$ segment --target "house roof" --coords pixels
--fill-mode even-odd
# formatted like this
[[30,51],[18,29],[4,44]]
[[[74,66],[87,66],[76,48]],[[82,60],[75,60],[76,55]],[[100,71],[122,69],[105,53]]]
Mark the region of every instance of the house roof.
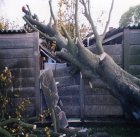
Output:
[[[104,45],[113,44],[120,44],[122,41],[122,37],[124,29],[140,29],[140,25],[136,26],[135,25],[133,26],[129,26],[124,28],[120,28],[119,26],[119,28],[115,28],[107,32],[104,39],[103,43]],[[93,35],[93,33],[88,34],[87,36],[83,41],[83,42],[86,46],[88,42],[90,44],[88,45],[93,45],[95,43],[95,39]],[[88,40],[89,38],[89,42]]]
[[20,30],[0,30],[0,34],[18,34],[25,33],[27,32],[23,29],[18,29]]

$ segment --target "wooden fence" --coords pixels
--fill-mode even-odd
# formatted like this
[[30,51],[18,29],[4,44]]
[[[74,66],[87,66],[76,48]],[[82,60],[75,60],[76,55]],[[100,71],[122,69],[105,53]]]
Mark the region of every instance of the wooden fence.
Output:
[[[38,33],[32,33],[30,34],[13,34],[11,35],[5,34],[0,35],[0,66],[6,67],[5,66],[9,67],[15,77],[16,82],[15,85],[16,89],[20,91],[21,95],[21,98],[16,98],[16,103],[23,98],[29,97],[32,103],[28,108],[26,114],[31,114],[31,115],[35,114],[40,111],[40,102],[39,79],[39,62],[38,39]],[[63,108],[66,113],[68,117],[77,117],[83,119],[104,116],[123,116],[123,111],[119,101],[115,99],[112,95],[110,95],[109,91],[101,87],[95,88],[90,88],[87,79],[80,79],[80,75],[72,76],[68,73],[68,69],[65,65],[65,68],[61,67],[62,68],[57,69],[56,65],[54,65],[56,80],[60,82],[59,88],[59,94],[63,104]],[[112,56],[116,63],[127,71],[136,76],[140,78],[140,30],[134,29],[136,30],[130,29],[124,29],[122,34],[123,40],[121,44],[107,45],[104,46],[105,51]],[[96,52],[95,48],[90,49],[94,52]],[[96,80],[98,84],[98,79]]]
[[16,106],[23,98],[29,98],[31,102],[32,103],[28,106],[26,111],[25,112],[26,115],[35,115],[37,111],[38,112],[40,108],[39,103],[40,105],[39,96],[40,93],[39,90],[39,46],[38,48],[39,42],[39,37],[38,33],[27,33],[23,34],[1,34],[0,37],[0,68],[8,67],[11,71],[14,77],[14,90],[19,91],[20,96],[15,98],[14,98],[12,103]]

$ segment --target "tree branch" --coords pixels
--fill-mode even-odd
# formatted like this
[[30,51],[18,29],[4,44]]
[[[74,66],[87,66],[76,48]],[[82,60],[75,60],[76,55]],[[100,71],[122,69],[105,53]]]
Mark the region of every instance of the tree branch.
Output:
[[52,8],[52,0],[49,0],[50,10],[51,15],[53,19],[55,27],[57,26],[57,21],[54,15]]
[[5,136],[8,137],[12,137],[12,135],[6,130],[4,128],[0,127],[0,133]]
[[77,60],[77,59],[72,56],[66,49],[62,48],[61,52],[57,52],[55,53],[57,57],[58,56],[61,57],[72,63],[73,65],[79,67],[77,68],[81,68],[82,64],[78,61]]
[[101,88],[105,89],[110,90],[110,89],[107,83],[104,82],[106,81],[103,81],[100,77],[95,75],[91,80],[91,81],[93,88]]
[[93,74],[93,72],[87,68],[83,68],[85,69],[81,70],[81,78],[85,78],[83,79],[87,78],[85,79],[91,79]]
[[31,124],[20,121],[19,120],[19,125],[25,128],[32,129],[36,129],[36,125]]
[[26,22],[33,30],[37,31],[48,40],[51,41],[56,40],[56,38],[55,37],[51,37],[47,35],[35,27],[29,22],[25,16],[23,18]]
[[29,13],[29,16],[32,17],[31,11],[29,5],[26,5],[28,9]]
[[62,30],[65,36],[68,40],[68,42],[66,48],[70,53],[71,55],[72,53],[73,57],[76,57],[78,49],[75,45],[73,40],[72,40],[67,32],[63,26],[62,24]]
[[90,0],[88,0],[88,11],[89,15],[91,15],[90,10]]
[[77,44],[78,50],[78,55],[77,55],[79,60],[81,61],[81,64],[82,62],[85,66],[89,66],[93,71],[94,72],[98,67],[100,59],[100,56],[93,53],[89,50],[81,45],[82,44],[78,41],[80,43]]
[[50,108],[51,112],[51,114],[53,122],[54,132],[57,133],[57,124],[56,115],[54,109],[55,108]]
[[34,126],[34,125],[22,122],[23,121],[19,121],[21,120],[17,118],[11,118],[9,119],[4,121],[0,123],[0,126],[4,126],[14,123],[19,123],[22,127],[29,128],[33,128]]
[[97,51],[98,49],[98,54],[102,54],[104,52],[104,48],[103,50],[101,39],[97,31],[96,26],[95,26],[93,21],[91,17],[89,6],[90,0],[88,0],[88,8],[86,5],[85,1],[83,0],[81,2],[84,7],[85,11],[85,16],[89,22],[92,28],[94,36],[95,36]]
[[81,40],[80,35],[80,33],[78,23],[78,0],[76,0],[75,9],[75,29],[76,39],[77,37],[80,41]]
[[109,24],[111,17],[112,9],[113,11],[114,0],[112,0],[112,1],[109,13],[107,23],[106,21],[106,25],[102,35],[102,42],[104,38]]
[[[43,24],[36,20],[35,20],[27,15],[26,14],[23,18],[25,17],[32,25],[36,25],[39,29],[41,31],[44,33],[46,33],[46,31],[50,31],[51,30],[47,30],[50,28],[47,28],[47,26]],[[49,33],[50,32],[48,32],[48,33]]]
[[6,136],[7,137],[12,137],[12,136],[8,131],[1,127],[2,126],[6,126],[13,123],[19,123],[22,127],[27,128],[35,129],[34,128],[35,125],[30,124],[26,123],[25,123],[21,121],[17,118],[11,118],[9,119],[4,121],[0,123],[0,133]]
[[50,25],[52,25],[52,17],[50,17],[49,24]]
[[69,35],[63,25],[61,27],[65,37],[68,39],[69,42],[71,39]]
[[19,119],[17,118],[11,118],[2,122],[0,122],[0,126],[4,126],[9,124],[19,122]]

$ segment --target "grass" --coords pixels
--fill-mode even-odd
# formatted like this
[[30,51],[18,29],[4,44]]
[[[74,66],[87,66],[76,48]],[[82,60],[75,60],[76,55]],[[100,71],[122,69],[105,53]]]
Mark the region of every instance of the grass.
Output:
[[106,132],[112,137],[140,137],[140,127],[125,127],[119,126],[121,127],[99,127],[91,128],[90,131],[90,135],[91,135],[97,132]]

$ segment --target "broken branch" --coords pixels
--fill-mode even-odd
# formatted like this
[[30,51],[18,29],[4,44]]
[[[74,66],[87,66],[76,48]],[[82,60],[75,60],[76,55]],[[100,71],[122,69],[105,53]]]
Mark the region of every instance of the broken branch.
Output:
[[49,0],[50,10],[51,15],[53,19],[55,27],[57,26],[57,21],[54,15],[52,8],[52,0]]
[[114,0],[112,0],[112,2],[109,13],[107,23],[106,21],[106,25],[102,35],[102,42],[104,38],[109,24],[111,17],[112,9],[113,11]]
[[76,39],[77,37],[80,41],[81,37],[80,39],[80,33],[78,23],[78,0],[76,0],[75,9],[75,29]]
[[85,12],[85,16],[89,22],[92,28],[94,36],[95,36],[97,51],[98,49],[98,54],[102,54],[104,52],[104,48],[103,50],[101,39],[98,33],[95,25],[94,24],[93,20],[92,20],[90,11],[89,6],[90,1],[88,0],[88,8],[84,0],[81,1],[83,2],[81,2],[84,7]]
[[57,39],[54,38],[56,37],[51,37],[47,35],[32,25],[26,18],[27,17],[23,17],[23,18],[30,27],[34,30],[38,32],[48,40],[52,41]]
[[57,57],[58,56],[64,58],[68,61],[72,63],[73,65],[78,67],[79,68],[83,65],[75,59],[77,58],[73,58],[73,57],[66,49],[62,48],[61,52],[57,52],[55,53]]

